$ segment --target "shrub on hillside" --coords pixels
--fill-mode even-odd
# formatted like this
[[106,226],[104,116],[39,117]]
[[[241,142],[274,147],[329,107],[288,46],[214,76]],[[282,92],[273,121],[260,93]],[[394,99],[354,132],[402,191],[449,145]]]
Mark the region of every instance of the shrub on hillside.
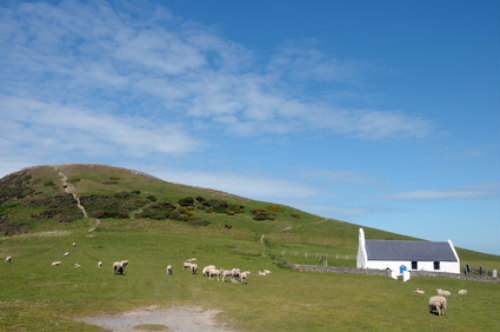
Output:
[[275,220],[274,216],[265,209],[259,208],[252,210],[251,211],[254,216],[253,219],[256,220]]
[[145,205],[148,202],[136,194],[127,192],[121,192],[111,195],[100,195],[94,194],[80,197],[80,202],[90,214],[96,211],[100,211],[103,213],[102,218],[129,218],[129,213]]
[[267,207],[267,209],[271,211],[276,212],[282,213],[283,211],[283,209],[279,206],[274,204]]
[[194,204],[194,199],[191,197],[184,197],[186,198],[179,199],[178,202],[179,205],[184,207],[189,206],[193,206]]

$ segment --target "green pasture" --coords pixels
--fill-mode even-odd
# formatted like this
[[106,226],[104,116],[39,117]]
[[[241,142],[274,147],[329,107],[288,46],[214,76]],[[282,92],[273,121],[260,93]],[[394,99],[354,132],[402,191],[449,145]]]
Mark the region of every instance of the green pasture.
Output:
[[[181,223],[141,221],[104,221],[96,232],[88,233],[87,221],[82,220],[64,228],[60,226],[49,232],[49,227],[43,231],[5,237],[0,240],[0,257],[13,256],[12,264],[0,262],[0,331],[104,331],[97,327],[78,322],[76,318],[115,313],[143,306],[197,305],[207,309],[220,309],[218,320],[229,328],[241,331],[500,331],[500,284],[494,283],[465,281],[440,278],[417,278],[405,283],[384,277],[295,272],[281,265],[275,256],[282,250],[314,253],[321,252],[333,254],[337,251],[328,245],[309,245],[290,241],[285,234],[274,236],[264,242],[265,253],[258,232],[251,233],[239,232],[229,233],[213,224],[208,227],[187,227]],[[247,285],[217,282],[181,269],[183,261],[191,257],[197,257],[200,268],[211,263],[226,268],[238,267],[252,272]],[[427,307],[428,298],[435,293],[436,288],[448,289],[453,293],[448,299],[448,313],[443,318],[430,314]],[[112,262],[126,258],[130,263],[124,275],[113,275]],[[269,269],[273,272],[266,277],[258,277],[257,270]],[[166,276],[165,269],[169,263],[174,267],[174,276]],[[470,294],[464,296],[457,295],[457,290],[467,288]],[[62,266],[52,268],[51,261],[62,260]],[[424,296],[413,292],[418,287],[426,291]],[[105,264],[102,269],[96,268],[99,260]],[[71,253],[69,257],[62,257],[67,250]],[[349,255],[353,251],[348,248],[343,251]],[[81,268],[74,268],[75,263],[81,264]]]

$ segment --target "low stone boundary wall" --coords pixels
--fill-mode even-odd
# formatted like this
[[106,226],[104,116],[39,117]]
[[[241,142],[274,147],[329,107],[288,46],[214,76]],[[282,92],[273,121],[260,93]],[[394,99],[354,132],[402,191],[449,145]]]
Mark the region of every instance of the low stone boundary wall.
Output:
[[[290,263],[280,256],[279,261],[295,271],[304,272],[316,272],[337,273],[350,274],[367,275],[386,276],[391,277],[391,272],[389,271],[373,269],[363,269],[343,267],[324,266],[295,264]],[[467,275],[451,273],[434,272],[420,271],[410,271],[411,278],[426,277],[437,277],[457,279],[466,280],[488,282],[494,282],[498,283],[500,279],[491,277]]]

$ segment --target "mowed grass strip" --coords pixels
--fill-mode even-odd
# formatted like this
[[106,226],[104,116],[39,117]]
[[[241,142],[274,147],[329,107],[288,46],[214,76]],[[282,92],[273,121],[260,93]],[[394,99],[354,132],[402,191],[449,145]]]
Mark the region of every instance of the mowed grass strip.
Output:
[[[103,229],[91,234],[96,236],[89,239],[86,228],[73,228],[70,233],[60,233],[55,236],[17,236],[1,241],[0,253],[14,252],[13,264],[0,264],[0,331],[102,331],[102,329],[77,322],[75,318],[117,313],[142,306],[194,305],[223,311],[217,318],[234,330],[245,331],[362,331],[498,331],[500,326],[497,315],[500,310],[500,285],[493,283],[474,282],[437,278],[419,278],[403,283],[384,277],[295,272],[283,267],[269,256],[263,257],[259,237],[234,239],[203,234],[174,234],[166,232],[133,229],[121,231],[117,225],[114,229]],[[247,285],[211,281],[201,275],[201,269],[210,263],[229,269],[235,267],[252,272]],[[428,313],[427,306],[428,298],[435,293],[436,288],[448,289],[453,293],[448,299],[448,314],[442,318]],[[197,257],[200,272],[197,276],[181,269],[183,261],[191,257]],[[128,258],[130,264],[123,275],[112,275],[112,262]],[[273,272],[266,277],[259,277],[256,272],[267,268]],[[165,270],[168,263],[174,266],[174,276],[167,276]],[[456,295],[461,287],[470,290],[467,296]],[[426,291],[425,296],[412,293],[418,287]],[[51,261],[62,260],[62,266],[52,268]],[[105,264],[102,269],[97,268],[98,260]],[[322,248],[314,246],[308,251],[315,252]],[[279,250],[280,243],[275,240],[273,245]],[[70,257],[62,257],[65,251],[70,251]],[[81,264],[81,268],[74,268],[75,263]],[[77,247],[70,245],[75,240]]]

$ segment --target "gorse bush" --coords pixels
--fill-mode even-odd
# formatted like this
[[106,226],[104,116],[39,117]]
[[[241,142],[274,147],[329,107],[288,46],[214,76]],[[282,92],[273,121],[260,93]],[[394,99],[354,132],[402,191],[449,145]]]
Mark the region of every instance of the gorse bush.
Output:
[[271,205],[267,206],[267,209],[271,211],[276,212],[282,213],[283,211],[283,210],[280,206],[273,204],[275,205]]

